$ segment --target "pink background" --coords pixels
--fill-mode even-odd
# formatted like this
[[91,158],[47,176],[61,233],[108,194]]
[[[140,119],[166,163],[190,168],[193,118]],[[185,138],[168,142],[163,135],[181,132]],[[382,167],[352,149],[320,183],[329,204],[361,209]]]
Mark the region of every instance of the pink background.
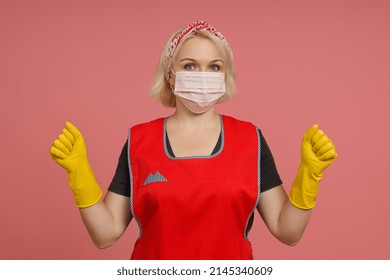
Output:
[[253,122],[261,128],[271,148],[286,189],[289,190],[300,160],[300,141],[305,130],[315,121],[332,138],[340,156],[326,172],[320,187],[318,202],[303,238],[296,247],[289,247],[278,242],[268,231],[257,214],[251,236],[255,259],[390,259],[389,189],[388,182],[390,151],[389,147],[390,35],[390,1],[369,0],[363,1],[235,1],[231,4],[227,1],[127,1],[38,1],[0,0],[0,148],[1,193],[0,198],[0,259],[128,259],[139,231],[133,221],[124,236],[111,248],[102,251],[94,247],[83,225],[69,189],[65,172],[51,160],[49,150],[53,141],[61,131],[67,119],[81,128],[86,140],[90,161],[100,185],[106,190],[112,178],[129,126],[173,113],[150,98],[147,93],[162,47],[169,35],[182,26],[196,19],[206,19],[226,36],[234,51],[237,71],[238,94],[233,101],[219,106],[219,112]]

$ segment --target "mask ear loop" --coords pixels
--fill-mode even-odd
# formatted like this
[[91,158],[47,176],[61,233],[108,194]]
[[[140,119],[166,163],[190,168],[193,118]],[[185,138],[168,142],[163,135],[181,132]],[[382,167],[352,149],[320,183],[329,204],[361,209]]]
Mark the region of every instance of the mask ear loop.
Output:
[[170,82],[172,77],[171,75],[171,71],[176,77],[176,73],[173,71],[172,67],[170,72],[169,70],[169,80],[168,81],[170,85],[170,87],[172,91],[172,93],[175,93],[173,84]]

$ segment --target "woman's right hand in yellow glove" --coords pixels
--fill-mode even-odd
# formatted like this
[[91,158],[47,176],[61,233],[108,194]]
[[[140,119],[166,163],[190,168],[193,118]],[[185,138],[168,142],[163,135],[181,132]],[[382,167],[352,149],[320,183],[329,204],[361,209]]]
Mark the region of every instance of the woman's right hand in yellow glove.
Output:
[[84,139],[81,133],[74,125],[69,122],[66,122],[65,127],[62,132],[54,142],[50,150],[50,153],[54,161],[55,161],[67,171],[69,184],[71,188],[76,201],[76,203],[79,208],[83,208],[91,206],[98,202],[102,195],[102,191],[95,179],[94,175],[87,158],[87,153]]

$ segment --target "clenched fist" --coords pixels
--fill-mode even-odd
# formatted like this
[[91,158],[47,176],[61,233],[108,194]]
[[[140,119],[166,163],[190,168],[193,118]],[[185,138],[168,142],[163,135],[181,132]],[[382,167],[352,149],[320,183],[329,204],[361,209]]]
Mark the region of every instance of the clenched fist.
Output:
[[76,126],[67,121],[62,132],[53,143],[50,152],[53,159],[56,162],[67,171],[69,184],[71,188],[76,201],[76,203],[79,208],[83,208],[91,206],[99,201],[102,194],[102,190],[96,182],[95,177],[88,161],[86,148],[83,136]]
[[318,175],[322,174],[325,169],[336,159],[337,155],[334,144],[322,130],[319,130],[318,125],[315,124],[306,132],[302,140],[301,153],[301,163],[306,165],[314,171]]
[[315,124],[306,131],[302,140],[301,151],[301,162],[296,176],[293,183],[289,196],[291,203],[297,207],[303,209],[310,209],[314,207],[318,190],[318,185],[322,178],[324,170],[336,159],[337,153],[334,144],[324,132],[317,127],[319,126]]

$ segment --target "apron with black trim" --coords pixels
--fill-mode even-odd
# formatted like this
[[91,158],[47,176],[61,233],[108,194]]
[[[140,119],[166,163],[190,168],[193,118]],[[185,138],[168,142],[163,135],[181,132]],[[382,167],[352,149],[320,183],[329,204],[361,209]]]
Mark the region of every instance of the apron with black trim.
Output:
[[260,132],[253,124],[221,115],[221,146],[217,153],[209,156],[173,157],[167,152],[166,139],[166,119],[162,118],[130,128],[128,138],[128,154],[130,178],[130,205],[132,214],[140,229],[139,237],[135,244],[131,259],[253,259],[252,248],[248,236],[253,220],[253,215],[259,201],[260,189]]

